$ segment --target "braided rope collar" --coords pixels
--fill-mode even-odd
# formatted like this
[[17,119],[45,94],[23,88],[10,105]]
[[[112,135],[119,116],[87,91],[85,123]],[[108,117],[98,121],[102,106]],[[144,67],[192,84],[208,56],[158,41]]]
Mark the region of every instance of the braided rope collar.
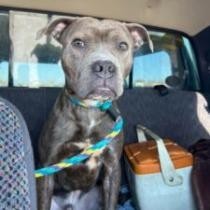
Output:
[[76,106],[80,106],[86,108],[97,108],[101,110],[101,111],[105,111],[111,107],[112,105],[112,101],[110,100],[101,101],[97,100],[92,100],[88,99],[82,100],[82,101],[75,97],[71,96],[70,98],[70,102],[74,105]]
[[[123,120],[121,116],[115,116],[115,122],[111,130],[105,137],[101,139],[95,144],[93,144],[84,149],[82,152],[74,156],[68,157],[59,162],[59,163],[39,169],[35,171],[35,177],[37,178],[51,175],[71,166],[80,164],[81,163],[88,159],[93,155],[100,155],[103,151],[111,142],[122,130],[123,126]],[[112,105],[112,101],[111,100],[107,100],[102,102],[98,100],[85,100],[81,101],[78,99],[74,97],[70,97],[70,101],[73,105],[80,106],[86,108],[94,108],[94,107],[99,109],[102,111],[109,111]]]

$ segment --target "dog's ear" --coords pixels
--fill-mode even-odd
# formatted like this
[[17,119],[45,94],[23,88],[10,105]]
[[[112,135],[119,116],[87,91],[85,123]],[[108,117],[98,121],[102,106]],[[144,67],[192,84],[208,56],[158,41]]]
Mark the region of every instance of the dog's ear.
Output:
[[74,21],[78,19],[79,18],[70,17],[72,18],[60,18],[55,20],[51,22],[44,28],[39,31],[38,31],[37,35],[37,39],[41,38],[43,34],[44,35],[45,35],[53,37],[59,42],[62,43],[62,42],[61,38],[63,33],[67,27],[73,23]]
[[148,32],[146,28],[143,26],[139,24],[131,23],[127,23],[125,24],[129,31],[133,39],[134,43],[134,51],[136,51],[146,42],[147,42],[151,51],[152,53],[154,49],[153,50],[153,45],[152,40],[151,40]]

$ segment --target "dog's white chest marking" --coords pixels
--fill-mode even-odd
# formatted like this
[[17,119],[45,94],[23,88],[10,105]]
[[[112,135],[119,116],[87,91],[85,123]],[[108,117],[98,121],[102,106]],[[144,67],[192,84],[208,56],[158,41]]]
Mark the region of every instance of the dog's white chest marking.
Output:
[[78,190],[71,192],[59,195],[54,195],[52,199],[51,205],[51,209],[49,210],[65,210],[69,209],[78,210],[96,210],[100,209],[101,200],[99,188],[95,187],[90,190],[90,191],[86,193],[82,193],[82,191]]
[[93,119],[90,120],[89,130],[90,130],[96,125],[96,121]]
[[94,125],[95,127],[97,123],[96,123],[95,119],[91,119],[90,117],[90,122],[87,128],[87,133],[90,134],[92,129],[93,129]]

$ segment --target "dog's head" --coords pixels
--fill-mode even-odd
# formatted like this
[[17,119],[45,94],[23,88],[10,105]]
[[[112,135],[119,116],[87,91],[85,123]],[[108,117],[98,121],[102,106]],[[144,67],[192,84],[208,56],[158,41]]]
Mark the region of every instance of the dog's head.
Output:
[[105,98],[116,99],[123,93],[123,86],[124,80],[130,72],[132,61],[133,53],[140,48],[144,41],[148,42],[152,49],[152,43],[146,29],[142,25],[132,23],[128,24],[112,20],[100,20],[88,17],[84,17],[82,18],[64,18],[58,19],[50,23],[47,27],[42,30],[42,33],[53,36],[56,39],[62,44],[63,48],[62,59],[62,63],[66,78],[66,88],[82,99],[92,99],[100,96]]

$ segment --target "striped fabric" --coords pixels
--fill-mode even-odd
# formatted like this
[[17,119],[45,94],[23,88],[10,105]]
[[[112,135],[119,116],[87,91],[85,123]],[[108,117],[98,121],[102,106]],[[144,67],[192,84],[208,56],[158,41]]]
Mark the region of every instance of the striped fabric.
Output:
[[31,205],[29,184],[27,167],[25,159],[24,138],[24,131],[21,124],[19,119],[14,111],[8,106],[0,100],[0,210],[27,210],[34,209]]
[[85,99],[87,100],[79,100],[78,98],[70,96],[72,97],[70,97],[70,101],[73,105],[78,106],[80,106],[86,108],[97,108],[101,110],[101,111],[105,111],[109,109],[112,105],[112,101],[110,100],[103,101],[95,100]]

